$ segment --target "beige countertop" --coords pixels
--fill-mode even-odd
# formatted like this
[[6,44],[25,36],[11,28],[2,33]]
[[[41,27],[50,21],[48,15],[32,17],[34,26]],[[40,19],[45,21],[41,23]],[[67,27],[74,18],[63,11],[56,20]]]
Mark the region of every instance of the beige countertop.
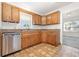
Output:
[[6,32],[21,32],[25,31],[29,32],[38,31],[59,31],[61,29],[28,29],[30,30],[26,29],[1,29],[0,32],[3,32],[1,33]]

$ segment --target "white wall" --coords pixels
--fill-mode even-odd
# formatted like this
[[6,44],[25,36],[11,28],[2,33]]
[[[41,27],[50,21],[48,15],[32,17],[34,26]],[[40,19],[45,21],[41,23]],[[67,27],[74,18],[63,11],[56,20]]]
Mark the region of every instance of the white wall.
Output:
[[[79,2],[74,2],[76,3],[73,3],[64,7],[58,10],[60,10],[62,14],[62,15],[66,14],[70,12],[73,12],[78,9],[79,11]],[[67,32],[63,32],[62,34],[66,36],[69,36],[78,37],[79,33],[79,32],[71,31]],[[73,19],[75,20],[79,20],[78,19],[77,17],[72,19],[72,20],[70,19],[72,18],[68,19],[67,17],[65,20],[63,16],[62,18],[62,27],[64,24],[63,23],[67,21],[71,21],[69,20],[74,21],[73,20]],[[64,30],[63,27],[62,30]]]
[[73,11],[79,9],[79,2],[73,2],[75,3],[71,3],[71,4],[59,9],[62,13],[63,14]]
[[70,35],[74,36],[74,34],[75,34],[76,37],[76,35],[79,36],[75,33],[71,33],[70,31],[70,33],[66,32],[63,32],[64,29],[63,28],[64,23],[63,25],[64,21],[66,21],[66,18],[65,20],[63,16],[62,18],[63,15],[73,11],[79,9],[79,3],[77,2],[73,2],[75,3],[71,3],[71,4],[61,8],[58,10],[61,12],[62,16],[60,17],[62,17],[61,22],[61,37],[60,36],[61,40],[60,38],[61,44],[63,39],[62,38],[63,38],[62,35]]

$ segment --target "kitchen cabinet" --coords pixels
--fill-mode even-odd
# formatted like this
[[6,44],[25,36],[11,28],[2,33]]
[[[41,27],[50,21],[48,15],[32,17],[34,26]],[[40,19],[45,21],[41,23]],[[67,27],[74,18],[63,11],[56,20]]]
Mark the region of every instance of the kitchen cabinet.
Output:
[[[20,43],[21,43],[21,49],[18,50],[24,49],[24,48],[27,48],[31,46],[33,46],[39,44],[39,43],[47,43],[53,45],[53,46],[58,46],[60,44],[60,33],[59,33],[60,31],[59,30],[49,30],[49,29],[45,30],[44,28],[43,30],[28,30],[28,31],[27,30],[23,30],[21,31],[21,36],[18,36],[18,34],[20,35],[20,33],[15,33],[13,34],[13,33],[11,33],[8,31],[9,33],[8,34],[4,32],[5,34],[3,35],[6,38],[2,40],[2,42],[4,42],[4,43],[0,43],[3,44],[3,47],[2,48],[4,49],[2,51],[3,51],[2,53],[5,55],[5,52],[6,52],[6,54],[12,53],[12,50],[13,52],[16,50],[16,51],[18,51],[17,49],[20,48],[19,46],[20,46]],[[0,33],[0,42],[1,42],[1,38],[2,38],[2,32]],[[21,37],[21,41],[18,41],[20,38]],[[6,45],[5,45],[6,42]],[[17,39],[17,38],[19,38]],[[6,47],[6,46],[8,46]],[[7,47],[9,47],[7,48]],[[13,50],[15,50],[13,51]],[[15,32],[15,31],[14,31]],[[17,35],[17,36],[16,36]],[[17,44],[17,45],[16,44]],[[1,45],[0,45],[1,46]],[[5,45],[5,46],[4,45]],[[8,51],[8,52],[7,51]]]
[[42,25],[50,25],[59,24],[60,22],[60,12],[58,11],[56,12],[54,12],[46,16],[40,16],[36,14],[33,15],[33,24],[36,24],[39,25],[37,24]]
[[42,16],[41,22],[42,20],[42,25],[46,25],[47,23],[47,21],[46,16]]
[[22,35],[22,48],[24,48],[35,45],[39,43],[41,43],[40,34],[39,32],[23,32]]
[[48,31],[42,31],[41,34],[41,38],[43,43],[46,43],[47,41],[47,35],[48,37],[47,32]]
[[30,46],[30,36],[28,35],[24,36],[22,38],[22,48],[25,48]]
[[38,32],[40,31],[27,32],[23,31],[25,32],[22,32],[22,48],[30,47],[31,46],[41,43],[47,43],[51,44],[55,46],[59,45],[60,41],[59,38],[60,40],[59,35],[60,37],[59,31],[47,30],[43,31]]
[[60,22],[60,12],[58,11],[56,12],[55,12],[46,16],[47,18],[47,24],[59,24]]
[[26,33],[28,32],[22,32],[21,37],[21,47],[24,48],[31,46],[30,45],[30,35]]
[[19,9],[18,8],[13,6],[12,9],[12,22],[18,23],[20,21],[19,17],[20,19]]
[[20,19],[18,18],[20,18],[19,15],[19,8],[16,7],[8,4],[6,3],[2,3],[2,21],[5,22],[18,23]]
[[59,24],[60,22],[60,12],[59,11],[57,12],[52,13],[52,20],[53,24]]
[[30,42],[31,46],[34,45],[35,45],[41,42],[40,35],[39,33],[34,33],[30,35]]
[[41,25],[41,16],[36,14],[33,14],[32,19],[33,20],[33,24],[39,25],[40,23]]
[[47,24],[52,24],[52,15],[51,14],[47,16]]
[[11,20],[11,5],[5,4],[7,3],[2,3],[2,21],[5,22],[10,22]]
[[[2,20],[3,22],[7,22],[18,23],[20,19],[20,14],[18,13],[22,10],[21,9],[14,6],[10,5],[6,3],[2,3]],[[56,12],[54,12],[46,16],[44,16],[44,17],[34,13],[30,14],[32,15],[32,20],[33,22],[32,23],[36,25],[46,25],[59,24],[60,22],[60,12],[58,11]]]
[[60,41],[59,40],[60,38],[59,37],[60,35],[58,31],[51,31],[45,30],[47,31],[43,31],[41,35],[42,39],[42,43],[47,43],[51,44],[55,46],[59,45]]
[[54,33],[50,32],[46,34],[48,35],[47,38],[47,43],[51,44],[55,46],[59,45],[59,41],[60,37],[59,39],[59,33],[57,32],[52,32]]

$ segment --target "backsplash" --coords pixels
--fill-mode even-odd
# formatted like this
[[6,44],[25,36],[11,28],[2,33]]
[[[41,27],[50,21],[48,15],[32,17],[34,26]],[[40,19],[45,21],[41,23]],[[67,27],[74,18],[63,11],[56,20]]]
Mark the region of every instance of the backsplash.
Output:
[[2,26],[1,25],[1,29],[16,29],[17,24],[15,23],[3,22],[1,22]]
[[[21,27],[20,27],[19,23],[11,23],[5,22],[1,22],[0,24],[2,24],[0,28],[3,29],[24,29],[24,26],[23,28]],[[32,27],[28,29],[60,29],[60,25],[59,24],[55,25],[48,25],[44,26],[38,25],[33,25],[32,23]],[[27,29],[27,28],[26,27],[26,29]]]

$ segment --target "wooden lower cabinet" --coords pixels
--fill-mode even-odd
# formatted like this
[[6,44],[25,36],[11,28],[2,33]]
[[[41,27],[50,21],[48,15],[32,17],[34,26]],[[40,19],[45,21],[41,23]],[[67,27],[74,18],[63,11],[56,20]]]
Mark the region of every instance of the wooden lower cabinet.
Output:
[[43,31],[42,34],[41,38],[42,36],[42,43],[47,43],[51,44],[55,46],[59,45],[60,41],[59,42],[60,37],[58,36],[60,36],[59,32],[49,31]]
[[55,46],[57,45],[57,40],[56,42],[57,38],[57,34],[55,33],[48,33],[47,42],[47,43],[51,44]]
[[22,48],[24,48],[35,45],[41,42],[40,35],[40,33],[29,33],[25,32],[27,33],[22,33]]
[[30,33],[24,32],[22,34],[22,48],[30,47],[31,46],[35,45],[39,43],[48,43],[53,45],[54,46],[58,46],[60,42],[59,39],[60,39],[59,35],[60,37],[59,30],[58,32],[56,31],[48,31],[44,30],[46,31],[36,32],[32,32],[34,33],[28,32]]
[[36,34],[29,35],[32,36],[30,38],[30,42],[31,46],[34,45],[35,45],[41,42],[40,38],[40,34],[36,33]]
[[22,39],[21,43],[21,47],[24,48],[31,46],[30,45],[30,36],[29,35],[26,35],[22,36],[21,40]]
[[42,31],[44,32],[41,32],[41,38],[43,43],[46,43],[47,41],[47,36],[48,36],[46,31]]

